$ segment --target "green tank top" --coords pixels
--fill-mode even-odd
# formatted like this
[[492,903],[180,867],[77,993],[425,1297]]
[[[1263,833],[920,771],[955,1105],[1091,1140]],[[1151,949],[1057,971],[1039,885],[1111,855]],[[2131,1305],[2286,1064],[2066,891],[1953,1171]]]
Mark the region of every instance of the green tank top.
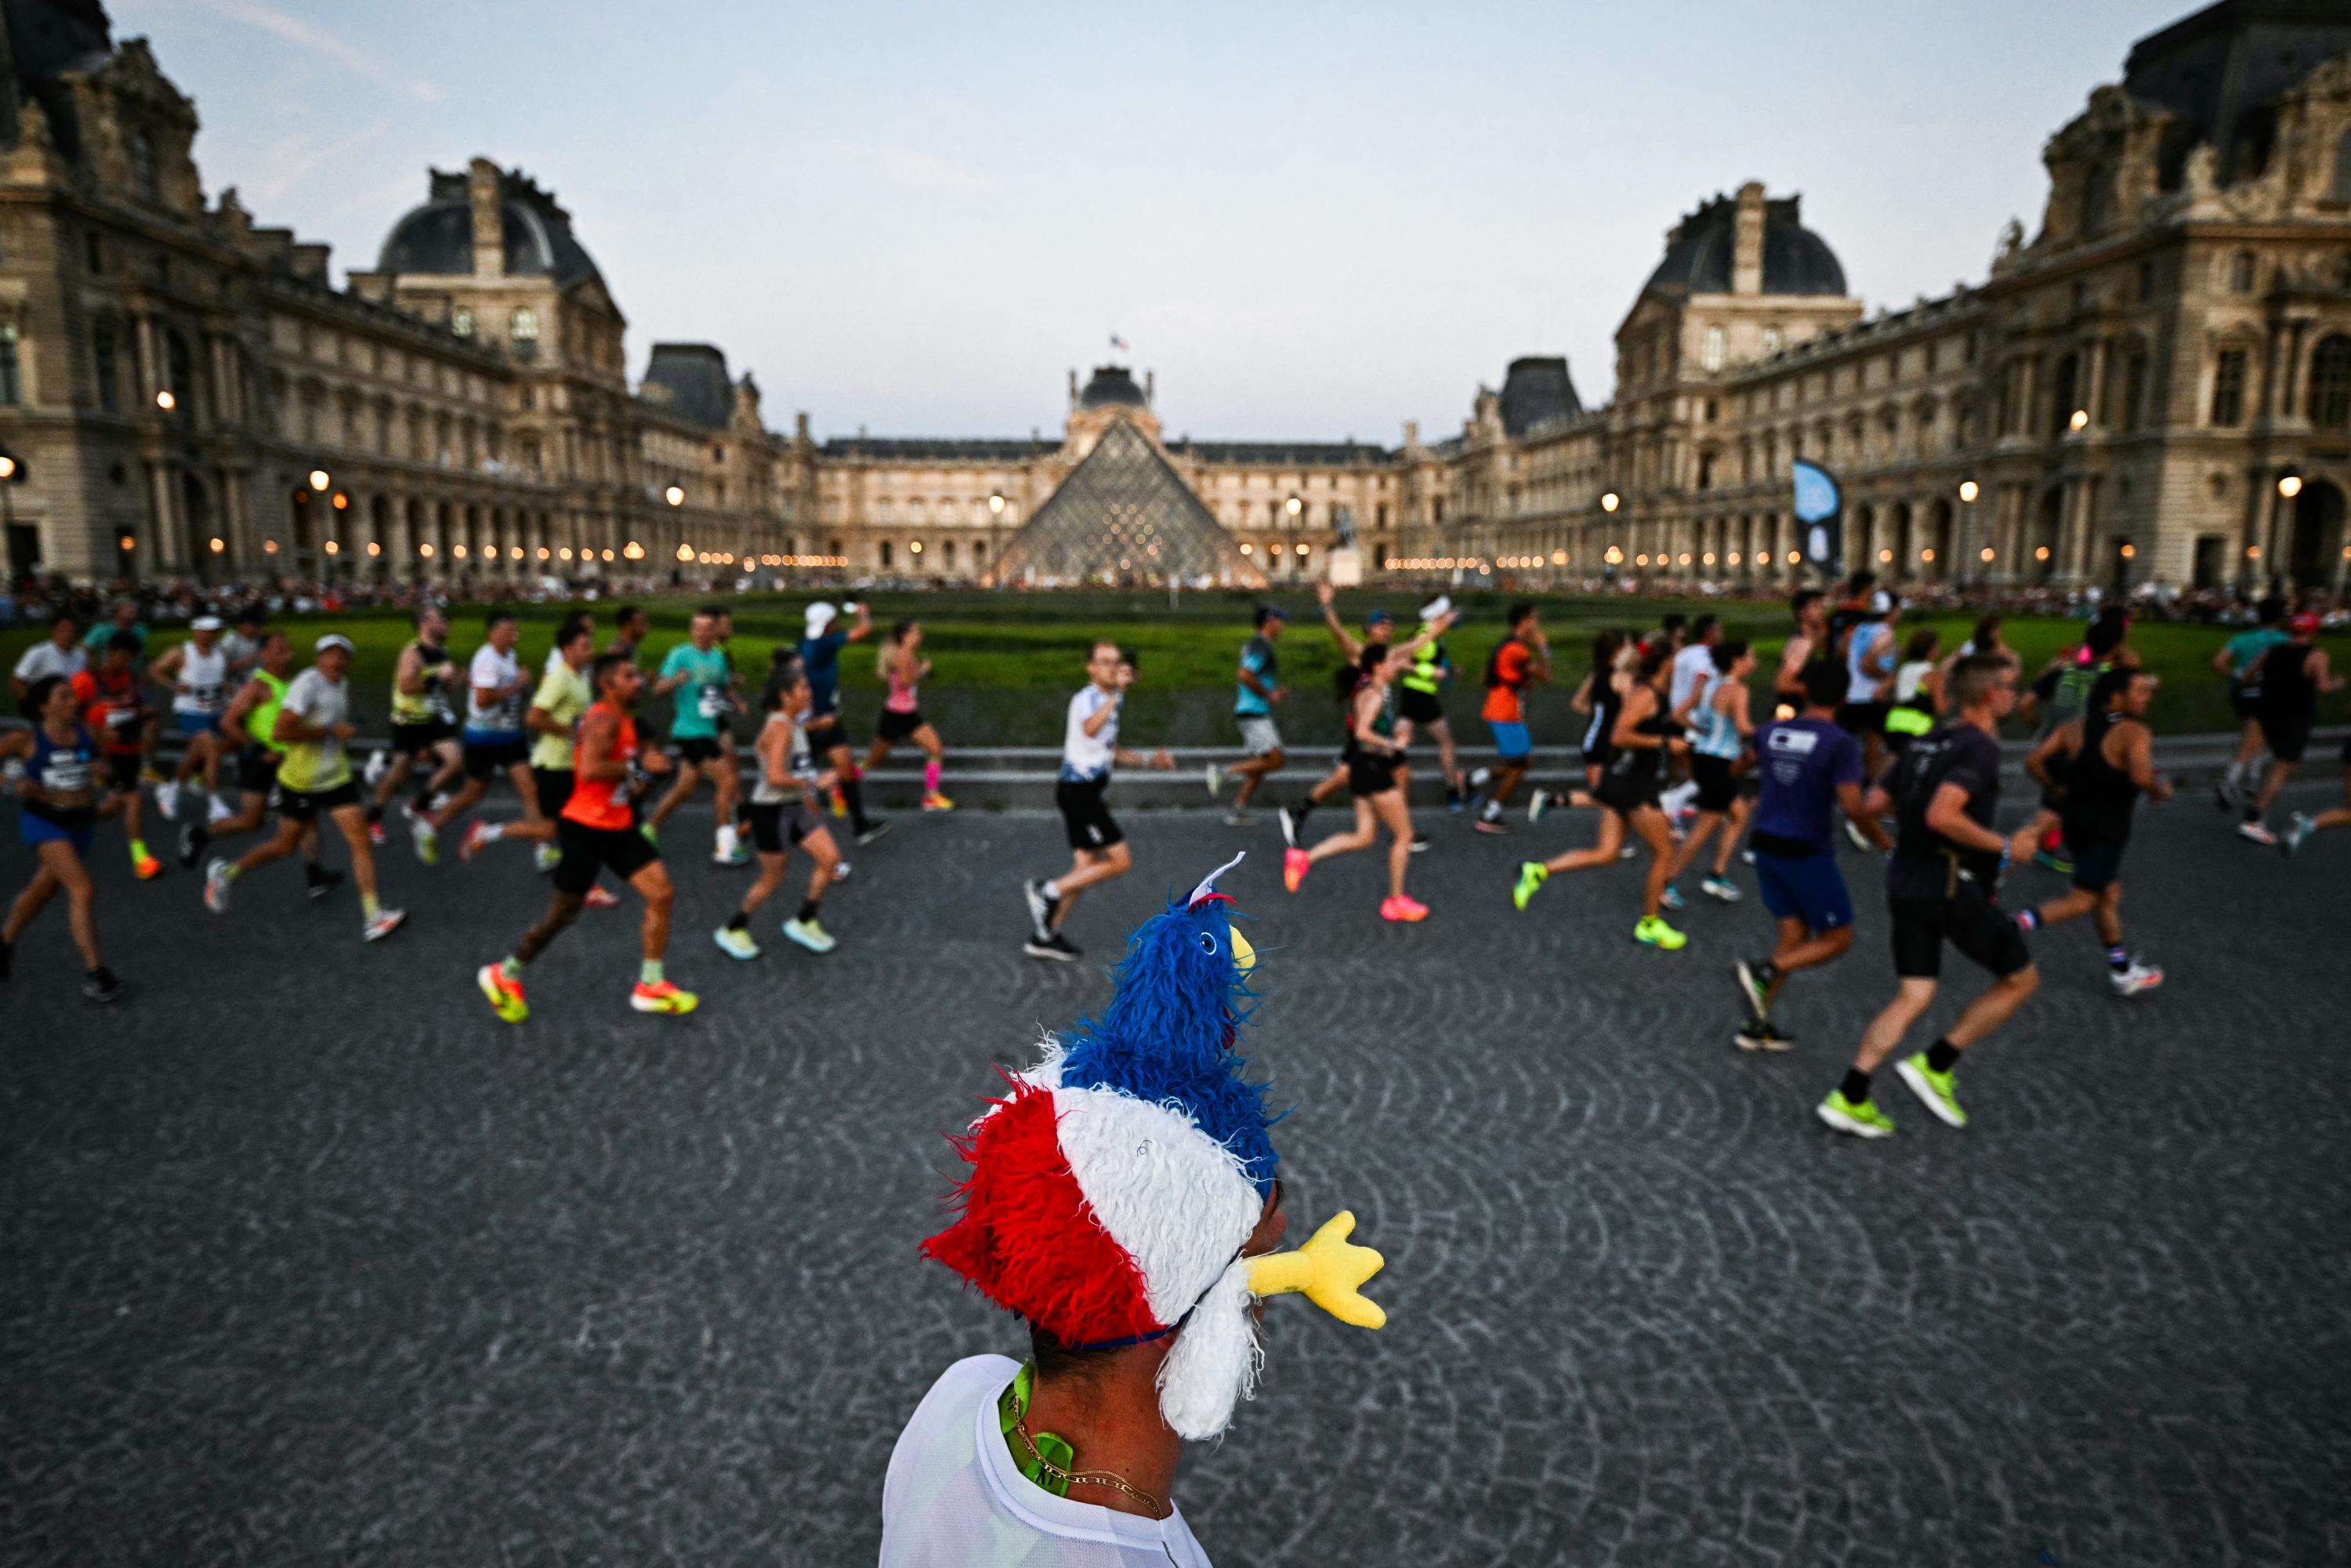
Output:
[[253,707],[246,721],[247,733],[266,749],[282,755],[287,747],[275,738],[276,724],[288,684],[257,667],[252,673],[254,678],[263,684],[268,693],[267,699]]
[[1433,695],[1438,693],[1446,654],[1442,640],[1436,640],[1423,646],[1416,655],[1415,662],[1400,677],[1401,683],[1407,689]]

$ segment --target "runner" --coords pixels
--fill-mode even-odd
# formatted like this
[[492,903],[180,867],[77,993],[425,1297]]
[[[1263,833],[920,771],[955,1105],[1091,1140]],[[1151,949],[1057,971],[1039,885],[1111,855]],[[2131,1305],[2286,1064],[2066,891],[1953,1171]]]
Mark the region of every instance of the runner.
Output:
[[[473,821],[459,846],[460,862],[469,862],[490,844],[508,839],[534,843],[538,870],[550,873],[560,861],[560,852],[553,848],[557,835],[557,816],[575,789],[573,737],[579,721],[594,700],[585,675],[595,655],[593,619],[584,613],[572,613],[559,622],[547,664],[523,722],[533,738],[528,759],[538,811],[518,822]],[[585,902],[591,907],[612,906],[619,900],[600,887],[591,887]]]
[[1221,770],[1213,761],[1206,768],[1207,788],[1212,799],[1217,794],[1222,778],[1228,774],[1240,780],[1232,806],[1224,820],[1228,826],[1246,828],[1257,821],[1247,809],[1261,779],[1280,770],[1286,759],[1281,737],[1271,710],[1287,696],[1280,683],[1274,645],[1286,627],[1286,613],[1274,604],[1260,604],[1255,613],[1255,634],[1244,644],[1238,665],[1234,716],[1248,758]]
[[924,633],[918,622],[909,617],[897,622],[877,658],[877,671],[888,690],[863,768],[868,773],[880,766],[897,743],[911,737],[927,754],[921,809],[930,811],[952,810],[954,803],[940,791],[944,748],[940,737],[920,711],[918,684],[932,672],[931,662],[919,656]]
[[1834,722],[1848,685],[1845,672],[1835,662],[1822,660],[1802,666],[1806,690],[1800,716],[1772,722],[1757,739],[1761,783],[1751,837],[1761,899],[1776,922],[1777,936],[1772,954],[1755,964],[1741,960],[1734,971],[1749,1012],[1734,1040],[1741,1051],[1786,1051],[1795,1040],[1770,1019],[1770,1010],[1789,975],[1832,962],[1850,949],[1853,938],[1851,899],[1836,862],[1833,834],[1835,812],[1858,825],[1874,848],[1889,852],[1894,845],[1877,819],[1864,809],[1865,758],[1859,743]]
[[2118,908],[2122,891],[2118,874],[2137,798],[2142,791],[2158,802],[2171,798],[2171,785],[2154,771],[2151,732],[2144,720],[2158,682],[2135,668],[2115,668],[2101,676],[2090,696],[2087,715],[2054,730],[2027,758],[2026,769],[2057,801],[2074,866],[2070,893],[2019,913],[2017,925],[2028,933],[2090,914],[2104,944],[2113,988],[2119,996],[2135,996],[2162,984],[2163,972],[2137,960],[2125,946]]
[[663,662],[652,693],[654,697],[674,694],[670,735],[676,755],[675,780],[649,814],[642,829],[649,841],[657,841],[658,830],[690,795],[705,774],[712,779],[716,797],[714,864],[747,864],[750,856],[738,841],[736,809],[740,782],[728,718],[736,705],[731,661],[717,643],[718,612],[706,607],[691,617],[688,641],[673,647]]
[[[1438,747],[1440,778],[1444,785],[1447,810],[1458,813],[1467,807],[1467,794],[1449,724],[1441,699],[1441,688],[1452,681],[1456,673],[1441,637],[1423,643],[1413,665],[1396,679],[1399,717],[1409,727],[1409,736],[1433,735]],[[1451,622],[1452,609],[1448,596],[1441,595],[1419,607],[1418,626],[1424,632],[1441,621]],[[1335,625],[1326,602],[1325,616]],[[1384,617],[1386,612],[1375,611],[1371,613]]]
[[2325,810],[2314,816],[2297,811],[2294,814],[2288,832],[2281,839],[2280,847],[2289,856],[2298,851],[2315,831],[2351,825],[2351,737],[2346,737],[2341,758],[2345,770],[2345,805]]
[[[206,615],[192,620],[188,640],[165,651],[149,667],[149,679],[172,692],[172,708],[176,727],[183,739],[183,755],[172,779],[156,787],[157,807],[167,821],[178,820],[181,790],[199,770],[207,800],[207,821],[217,821],[231,814],[218,797],[222,747],[218,739],[219,717],[234,688],[225,653],[219,647],[223,624],[217,617]],[[193,856],[182,862],[193,865]]]
[[1594,636],[1591,667],[1571,699],[1571,707],[1590,717],[1578,746],[1584,777],[1584,788],[1559,794],[1538,788],[1531,791],[1528,816],[1531,826],[1553,804],[1562,803],[1583,808],[1597,804],[1594,794],[1613,751],[1610,739],[1624,697],[1633,684],[1632,667],[1638,656],[1628,633],[1605,630]]
[[615,617],[615,635],[605,651],[617,653],[632,663],[636,662],[641,648],[650,631],[649,616],[641,607],[631,604],[622,606]]
[[1886,873],[1897,995],[1865,1030],[1853,1066],[1816,1110],[1821,1121],[1840,1131],[1870,1139],[1890,1136],[1896,1124],[1871,1101],[1870,1078],[1935,998],[1945,943],[1987,969],[1995,979],[1927,1050],[1897,1062],[1896,1072],[1937,1117],[1957,1128],[1968,1121],[1956,1098],[1955,1071],[1960,1053],[2007,1020],[2037,988],[2038,977],[2022,932],[1994,902],[1994,885],[2007,857],[2008,843],[1991,826],[1997,809],[2001,759],[1997,727],[2016,705],[2013,671],[2000,658],[1980,656],[1963,661],[1953,672],[1950,697],[1955,713],[1911,747],[1886,784],[1871,789],[1866,814],[1898,810],[1897,841]]
[[1633,929],[1635,941],[1670,952],[1685,946],[1687,936],[1664,923],[1658,913],[1666,899],[1673,846],[1670,829],[1658,801],[1664,765],[1670,754],[1686,747],[1664,706],[1670,655],[1664,639],[1640,655],[1632,689],[1625,695],[1611,734],[1612,755],[1595,796],[1604,809],[1598,842],[1591,849],[1562,854],[1546,862],[1522,862],[1511,897],[1520,911],[1552,875],[1614,863],[1629,827],[1649,851],[1650,862],[1644,886],[1644,913]]
[[[235,814],[207,826],[191,822],[183,831],[180,857],[183,867],[193,867],[213,841],[258,831],[265,823],[284,746],[275,739],[276,720],[293,672],[294,655],[289,639],[280,631],[261,633],[258,660],[222,716],[221,733],[225,745],[235,749],[242,798]],[[316,821],[305,827],[300,839],[308,894],[314,900],[327,896],[342,884],[346,874],[321,866]]]
[[666,979],[664,964],[675,892],[655,845],[636,828],[633,807],[651,779],[670,771],[670,759],[655,749],[642,756],[634,715],[644,678],[628,653],[608,650],[591,664],[591,685],[599,698],[581,717],[575,750],[575,788],[559,812],[558,831],[563,857],[553,875],[555,889],[549,912],[524,936],[512,956],[477,970],[476,984],[502,1020],[518,1025],[530,1016],[522,982],[522,969],[577,919],[601,871],[608,867],[645,901],[641,935],[642,964],[629,1002],[633,1011],[674,1015],[693,1012],[699,999]]
[[1885,743],[1890,755],[1896,760],[1914,738],[1930,732],[1941,711],[1944,672],[1937,663],[1940,643],[1939,633],[1931,627],[1920,626],[1912,631],[1904,648],[1903,660],[1897,668],[1884,727]]
[[1792,595],[1790,607],[1796,629],[1783,645],[1774,681],[1775,717],[1792,717],[1809,704],[1809,692],[1805,671],[1815,663],[1828,662],[1828,616],[1825,595],[1819,590],[1804,589]]
[[2331,673],[2328,653],[2314,645],[2321,618],[2308,612],[2294,615],[2287,623],[2288,642],[2272,647],[2262,656],[2259,682],[2261,698],[2258,718],[2272,760],[2257,794],[2246,803],[2238,834],[2250,841],[2292,852],[2292,844],[2280,840],[2263,821],[2269,808],[2303,758],[2315,720],[2319,697],[2340,689],[2346,682]]
[[2269,650],[2289,640],[2283,627],[2288,607],[2283,595],[2264,596],[2256,608],[2257,626],[2231,636],[2212,659],[2212,668],[2228,682],[2231,706],[2241,722],[2241,738],[2224,776],[2214,783],[2215,801],[2222,811],[2242,809],[2249,790],[2260,777],[2263,738],[2260,719],[2262,700],[2257,674]]
[[392,727],[389,758],[380,752],[368,767],[375,780],[366,815],[372,844],[387,841],[381,820],[390,800],[421,759],[433,765],[419,779],[414,799],[404,810],[419,860],[431,864],[438,847],[430,819],[438,800],[461,771],[463,759],[450,693],[459,675],[447,650],[448,621],[441,611],[429,605],[416,612],[416,636],[404,644],[396,659],[392,696]]
[[233,618],[233,628],[221,637],[219,647],[227,665],[232,688],[241,684],[258,664],[262,644],[266,635],[266,611],[256,602],[238,612]]
[[148,708],[141,690],[139,661],[144,646],[135,634],[117,631],[105,641],[96,670],[87,669],[71,678],[71,688],[83,711],[85,723],[101,741],[104,780],[118,803],[100,814],[121,814],[134,875],[143,882],[161,874],[162,866],[149,852],[141,835],[143,737]]
[[812,862],[807,891],[797,915],[781,925],[787,938],[818,955],[831,953],[837,944],[819,921],[820,901],[831,883],[841,856],[830,830],[816,813],[817,790],[829,788],[831,779],[817,771],[801,723],[812,698],[805,674],[796,662],[773,671],[761,700],[766,717],[754,746],[759,769],[751,794],[752,837],[759,858],[759,873],[736,915],[713,936],[717,946],[737,959],[758,958],[761,951],[748,929],[757,912],[783,883],[790,847],[804,847]]
[[32,688],[45,679],[54,676],[68,683],[89,667],[89,652],[76,641],[78,622],[70,611],[60,609],[51,616],[48,638],[27,647],[12,669],[11,687],[22,716],[32,720],[39,716],[31,698]]
[[32,727],[0,735],[0,756],[22,803],[19,833],[37,869],[0,925],[0,983],[10,979],[15,946],[31,921],[61,888],[67,894],[70,934],[85,967],[84,997],[110,1004],[120,998],[126,988],[104,963],[98,944],[94,915],[94,885],[87,865],[97,818],[120,810],[120,793],[101,800],[98,778],[99,751],[97,740],[79,720],[80,703],[67,674],[39,674],[23,694]]
[[1749,806],[1739,783],[1740,762],[1752,742],[1754,728],[1750,714],[1750,693],[1747,684],[1755,665],[1751,650],[1744,639],[1706,643],[1711,674],[1692,688],[1673,716],[1688,733],[1689,759],[1696,792],[1697,822],[1679,845],[1667,877],[1671,888],[1719,829],[1722,830],[1710,871],[1700,884],[1703,892],[1723,903],[1738,903],[1744,894],[1729,875],[1729,866],[1749,817]]
[[530,747],[523,725],[524,697],[533,685],[515,653],[520,628],[513,612],[494,609],[485,619],[486,642],[468,663],[466,718],[461,736],[464,784],[436,812],[414,824],[419,859],[428,866],[437,862],[439,836],[485,798],[491,779],[503,771],[522,803],[526,823],[543,818],[529,762]]
[[[2025,718],[2041,717],[2040,739],[2085,714],[2090,692],[2105,671],[2118,664],[2137,666],[2138,657],[2126,645],[2130,623],[2127,612],[2117,606],[2100,612],[2088,627],[2083,643],[2053,660],[2035,680],[2028,698],[2018,705]],[[2065,876],[2075,869],[2065,846],[2061,815],[2046,792],[2032,817],[2010,840],[2010,859],[2020,863],[2025,860]]]
[[1528,684],[1549,680],[1549,650],[1535,605],[1522,601],[1511,604],[1505,612],[1510,632],[1490,653],[1483,678],[1486,694],[1481,712],[1496,745],[1497,761],[1489,775],[1472,775],[1472,785],[1490,784],[1473,826],[1481,832],[1498,836],[1508,832],[1501,814],[1530,766],[1531,748],[1521,694]]
[[1879,777],[1885,763],[1884,734],[1897,664],[1896,626],[1900,615],[1900,603],[1883,590],[1871,592],[1862,617],[1853,624],[1845,642],[1844,664],[1849,676],[1845,702],[1837,722],[1863,744],[1865,768],[1872,780]]
[[356,730],[350,722],[347,676],[353,655],[353,643],[339,633],[319,638],[312,665],[287,684],[271,729],[282,749],[277,768],[277,800],[280,820],[277,836],[232,863],[217,858],[210,863],[204,895],[206,907],[215,914],[226,913],[234,884],[253,871],[290,855],[322,815],[332,818],[350,848],[353,875],[360,889],[365,942],[380,941],[404,924],[404,912],[381,906],[371,841],[346,747]]
[[872,627],[867,606],[855,602],[845,607],[857,620],[846,632],[837,629],[838,613],[830,602],[819,601],[807,607],[803,637],[797,649],[811,691],[811,706],[805,727],[813,755],[833,772],[837,780],[832,792],[832,815],[848,817],[856,843],[865,846],[888,831],[889,822],[868,817],[851,740],[839,704],[839,655],[845,644],[870,637]]
[[1316,783],[1298,806],[1276,809],[1286,848],[1299,848],[1303,826],[1311,812],[1347,789],[1353,734],[1353,698],[1361,677],[1360,662],[1365,648],[1377,647],[1384,652],[1393,639],[1394,619],[1386,610],[1374,608],[1366,612],[1362,640],[1349,633],[1334,612],[1335,589],[1328,581],[1318,583],[1315,590],[1326,629],[1338,647],[1342,661],[1334,674],[1334,694],[1342,743],[1332,769]]
[[[1081,892],[1123,875],[1131,869],[1132,857],[1123,831],[1107,809],[1106,793],[1114,765],[1141,766],[1146,758],[1118,745],[1121,709],[1135,675],[1135,662],[1113,643],[1099,642],[1091,649],[1087,667],[1089,684],[1073,695],[1067,708],[1063,757],[1054,796],[1073,856],[1071,869],[1053,880],[1024,882],[1023,888],[1031,920],[1031,935],[1022,949],[1030,957],[1050,961],[1073,962],[1083,955],[1061,930]],[[1147,765],[1163,771],[1174,768],[1174,758],[1164,747],[1151,755]]]
[[1398,718],[1393,682],[1414,664],[1420,651],[1436,641],[1450,623],[1450,615],[1442,615],[1403,648],[1392,650],[1370,644],[1358,651],[1360,679],[1351,703],[1349,790],[1354,800],[1353,830],[1327,837],[1308,850],[1292,847],[1285,851],[1283,876],[1287,890],[1296,894],[1311,866],[1332,857],[1370,848],[1381,826],[1389,832],[1388,893],[1379,907],[1382,919],[1410,924],[1426,918],[1428,908],[1404,892],[1414,837],[1404,788],[1398,777],[1405,748],[1398,737]]

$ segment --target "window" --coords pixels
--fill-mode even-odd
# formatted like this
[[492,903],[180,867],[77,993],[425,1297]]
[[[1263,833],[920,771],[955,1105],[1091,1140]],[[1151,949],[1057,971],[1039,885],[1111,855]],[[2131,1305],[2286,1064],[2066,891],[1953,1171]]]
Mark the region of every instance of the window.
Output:
[[2117,423],[2122,431],[2132,432],[2140,428],[2144,414],[2149,364],[2148,353],[2145,346],[2134,341],[2126,358],[2123,382],[2123,404]]
[[2335,157],[2334,178],[2330,199],[2340,202],[2351,202],[2351,130],[2346,130],[2338,141]]
[[2112,204],[2114,172],[2111,167],[2102,165],[2092,170],[2085,183],[2081,215],[2081,232],[2085,235],[2096,235],[2107,226]]
[[893,566],[893,545],[888,541],[882,541],[878,548],[878,559],[880,567],[886,570]]
[[2154,296],[2156,284],[2156,264],[2152,258],[2141,260],[2137,267],[2137,300],[2142,303],[2149,302]]
[[453,334],[462,339],[472,339],[475,332],[475,315],[470,308],[460,306],[454,309],[451,316],[450,326]]
[[2351,427],[2351,339],[2337,333],[2320,341],[2313,354],[2309,397],[2309,413],[2314,424],[2323,429],[2342,430]]
[[1781,328],[1775,325],[1762,328],[1761,337],[1761,351],[1767,356],[1778,353],[1782,346],[1782,335]]
[[2231,258],[2230,272],[2230,285],[2231,291],[2241,295],[2252,293],[2255,286],[2255,259],[2252,252],[2239,252]]
[[509,320],[509,333],[514,353],[517,359],[528,360],[535,358],[539,336],[539,325],[535,311],[526,308],[518,308],[512,312]]
[[106,413],[119,412],[120,389],[115,335],[111,323],[100,321],[92,329],[92,346],[96,389],[99,408]]
[[93,275],[102,275],[104,268],[104,258],[102,239],[99,234],[92,230],[86,237],[86,248],[85,256],[88,270]]
[[1704,370],[1714,372],[1722,369],[1726,357],[1727,339],[1725,329],[1719,326],[1706,328],[1702,342],[1701,363]]
[[2247,353],[2242,348],[2221,350],[2216,362],[2210,422],[2216,426],[2232,427],[2241,423],[2243,416],[2243,395],[2246,377]]
[[16,407],[21,402],[21,390],[18,350],[19,338],[18,328],[13,323],[0,324],[0,406]]

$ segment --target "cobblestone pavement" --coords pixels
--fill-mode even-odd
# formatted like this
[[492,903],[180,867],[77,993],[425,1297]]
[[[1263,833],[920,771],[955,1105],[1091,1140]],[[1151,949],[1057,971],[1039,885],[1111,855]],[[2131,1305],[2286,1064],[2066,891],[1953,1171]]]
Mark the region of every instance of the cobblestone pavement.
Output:
[[[1517,915],[1505,893],[1520,852],[1589,836],[1576,813],[1490,841],[1440,816],[1413,883],[1437,913],[1417,929],[1381,925],[1372,857],[1334,862],[1286,898],[1271,827],[1244,835],[1203,816],[1134,815],[1138,873],[1076,912],[1072,936],[1107,957],[1128,925],[1246,841],[1256,852],[1228,884],[1254,919],[1267,998],[1255,1048],[1296,1112],[1279,1134],[1300,1222],[1350,1206],[1390,1266],[1373,1284],[1393,1322],[1373,1336],[1277,1301],[1265,1393],[1180,1479],[1185,1509],[1219,1563],[2323,1563],[2351,1555],[2351,1110],[2330,1088],[2345,1041],[2351,834],[2288,862],[2233,841],[2210,810],[2186,801],[2144,821],[2129,866],[2131,936],[2170,980],[2135,1004],[2107,995],[2086,927],[2040,936],[2047,984],[2015,1028],[1970,1058],[1968,1131],[1936,1125],[1888,1075],[1891,1144],[1842,1142],[1810,1117],[1889,982],[1872,869],[1848,856],[1864,915],[1855,956],[1784,1000],[1801,1049],[1780,1060],[1737,1054],[1730,959],[1763,945],[1760,909],[1692,908],[1681,955],[1632,945],[1635,866],[1561,880]],[[745,873],[685,863],[673,974],[705,998],[684,1021],[626,1013],[635,911],[591,915],[531,973],[536,1018],[514,1030],[489,1017],[470,972],[507,949],[545,896],[518,847],[427,873],[394,845],[386,873],[413,928],[363,949],[350,894],[314,908],[284,866],[246,883],[231,916],[206,917],[192,875],[130,886],[107,840],[102,928],[133,998],[107,1012],[76,998],[61,918],[45,916],[0,998],[0,1560],[11,1563],[871,1563],[888,1448],[927,1382],[958,1354],[1019,1346],[1014,1326],[916,1258],[951,1166],[943,1139],[1034,1037],[1107,996],[1100,968],[1024,961],[1017,875],[1066,863],[1055,821],[970,813],[899,822],[828,911],[841,950],[820,961],[782,942],[739,966],[708,942]],[[28,861],[9,835],[0,885],[18,885]]]

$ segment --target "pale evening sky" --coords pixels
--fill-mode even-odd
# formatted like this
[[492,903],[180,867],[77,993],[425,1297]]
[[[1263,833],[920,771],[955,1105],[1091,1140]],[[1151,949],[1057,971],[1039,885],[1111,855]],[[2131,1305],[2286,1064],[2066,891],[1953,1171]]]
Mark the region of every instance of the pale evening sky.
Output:
[[371,265],[387,229],[424,195],[427,164],[456,169],[475,153],[528,171],[557,193],[628,318],[632,376],[655,340],[711,340],[758,379],[772,427],[807,409],[820,434],[1017,435],[1061,425],[1066,371],[1117,357],[1155,371],[1169,435],[1396,441],[1404,419],[1446,435],[1516,354],[1564,352],[1588,405],[1610,393],[1613,336],[1679,214],[1751,176],[1794,193],[1872,308],[1981,279],[2001,224],[2039,225],[2042,142],[2119,69],[2130,42],[2192,10],[2187,0],[1810,0],[1501,5],[778,5],[755,2],[381,5],[348,0],[113,0],[117,37],[146,35],[203,120],[195,152],[209,194],[234,184],[257,220],[334,245],[336,272]]

